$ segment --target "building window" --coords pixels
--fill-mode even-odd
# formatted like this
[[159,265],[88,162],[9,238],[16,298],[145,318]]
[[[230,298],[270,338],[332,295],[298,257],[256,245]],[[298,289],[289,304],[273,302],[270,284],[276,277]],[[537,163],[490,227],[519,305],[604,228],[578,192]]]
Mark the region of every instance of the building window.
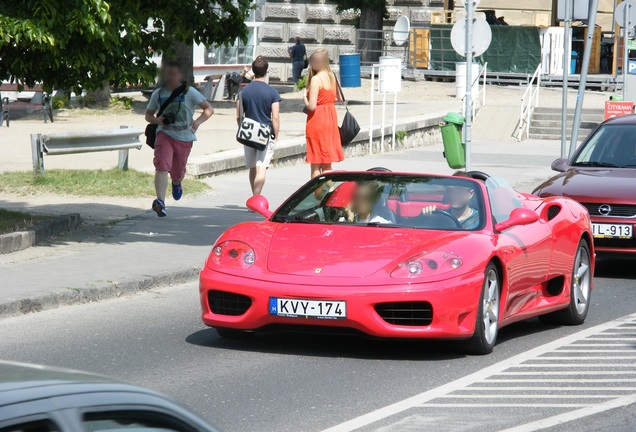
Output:
[[232,46],[209,47],[206,52],[204,63],[207,65],[232,64],[249,64],[254,60],[255,36],[257,29],[252,26],[249,30],[247,43],[243,45],[242,41],[238,40]]

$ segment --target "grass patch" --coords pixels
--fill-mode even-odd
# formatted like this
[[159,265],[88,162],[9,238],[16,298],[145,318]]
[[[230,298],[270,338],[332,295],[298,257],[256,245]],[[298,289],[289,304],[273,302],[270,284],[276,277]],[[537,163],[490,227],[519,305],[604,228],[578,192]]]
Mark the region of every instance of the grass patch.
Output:
[[0,209],[0,235],[18,231],[22,231],[39,222],[48,218],[47,216],[33,215],[27,213]]
[[[151,197],[155,196],[153,175],[133,170],[123,171],[114,168],[109,170],[47,170],[43,177],[34,177],[32,172],[8,172],[0,174],[0,192],[18,194],[42,194],[46,193],[82,196],[141,197]],[[199,194],[209,189],[208,185],[198,180],[185,179],[183,183],[183,187],[186,194]]]

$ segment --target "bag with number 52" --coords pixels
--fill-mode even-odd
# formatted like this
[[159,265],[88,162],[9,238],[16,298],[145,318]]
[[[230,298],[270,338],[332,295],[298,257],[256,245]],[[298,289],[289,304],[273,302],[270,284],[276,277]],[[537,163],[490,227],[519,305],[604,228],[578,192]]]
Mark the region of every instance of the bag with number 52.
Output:
[[236,137],[237,141],[242,144],[260,151],[265,150],[271,138],[271,129],[269,125],[262,124],[245,116],[243,108],[242,92],[239,92],[240,122]]

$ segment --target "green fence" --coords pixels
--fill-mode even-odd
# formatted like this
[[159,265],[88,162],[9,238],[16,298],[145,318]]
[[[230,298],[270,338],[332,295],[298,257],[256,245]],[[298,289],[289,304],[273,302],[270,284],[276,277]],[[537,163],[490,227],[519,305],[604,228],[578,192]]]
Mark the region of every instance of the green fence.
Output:
[[[526,73],[533,74],[541,61],[541,48],[538,28],[525,26],[491,26],[492,34],[492,41],[490,46],[484,54],[475,58],[475,62],[482,64],[488,62],[488,72]],[[460,56],[453,50],[450,40],[451,25],[432,25],[430,31],[431,42],[430,59],[430,69],[438,70],[455,71],[455,62],[464,62],[464,58]]]

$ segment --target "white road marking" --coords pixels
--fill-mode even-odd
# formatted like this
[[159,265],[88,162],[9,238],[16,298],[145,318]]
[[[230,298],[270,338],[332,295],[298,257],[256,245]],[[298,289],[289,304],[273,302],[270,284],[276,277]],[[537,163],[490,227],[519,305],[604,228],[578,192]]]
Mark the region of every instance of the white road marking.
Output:
[[[589,328],[517,355],[459,379],[422,393],[376,410],[327,429],[322,432],[346,432],[356,430],[413,408],[438,407],[455,408],[495,407],[576,408],[585,408],[563,413],[537,422],[533,422],[510,429],[506,432],[525,432],[537,430],[636,402],[636,394],[626,396],[616,395],[605,395],[609,401],[586,404],[522,404],[506,403],[502,404],[474,403],[459,404],[455,403],[437,404],[435,400],[448,397],[452,393],[459,391],[470,390],[470,386],[477,384],[534,383],[548,383],[552,384],[563,383],[627,383],[636,382],[635,378],[574,378],[570,379],[556,378],[539,378],[521,379],[509,378],[497,379],[496,376],[526,375],[545,376],[583,375],[600,376],[624,375],[627,371],[588,370],[566,373],[569,371],[551,372],[542,371],[514,372],[505,372],[509,369],[517,367],[529,361],[553,361],[557,360],[578,361],[570,366],[581,368],[595,368],[580,361],[585,360],[636,360],[636,355],[632,356],[621,355],[617,356],[605,355],[609,352],[623,352],[628,350],[571,350],[563,349],[574,343],[617,340],[632,341],[636,338],[614,337],[603,337],[604,332],[613,331],[626,325],[636,325],[636,313],[612,321]],[[488,387],[489,391],[505,390],[506,387]],[[514,400],[524,398],[506,394],[507,398]],[[589,355],[598,351],[602,356]],[[534,367],[541,367],[546,364],[533,364]],[[543,394],[544,398],[558,396]],[[628,352],[636,353],[636,348]],[[611,386],[603,390],[612,390]],[[600,366],[607,368],[610,364]],[[567,388],[571,391],[576,388]]]
[[[519,391],[576,391],[636,391],[636,387],[585,387],[577,386],[567,387],[561,386],[557,387],[525,386],[507,386],[507,387],[498,389],[498,390]],[[487,386],[470,386],[457,391],[484,390],[491,391],[498,388]]]
[[625,407],[630,405],[636,403],[636,395],[630,395],[624,397],[618,398],[604,403],[592,405],[579,410],[568,412],[550,417],[534,422],[507,429],[500,432],[531,432],[562,424],[613,409]]
[[[532,368],[541,368],[545,371],[545,368],[570,368],[574,365],[570,364],[549,365],[543,364],[522,364],[514,367],[523,368],[523,367]],[[578,364],[579,366],[592,367],[606,367],[608,364],[602,364],[586,363],[584,364]],[[610,366],[615,367],[632,367],[636,366],[632,363],[630,364],[618,364],[614,363]]]
[[[547,395],[543,394],[535,395],[522,395],[500,394],[488,394],[486,398],[492,398],[499,399],[503,398],[514,399],[570,399],[574,398],[595,399],[601,399],[616,398],[618,395]],[[478,398],[483,400],[485,396],[483,394],[477,395],[456,394],[452,395],[446,395],[439,398],[442,399],[453,398],[460,399]]]
[[[620,375],[627,374],[632,375],[636,374],[636,371],[597,371],[582,370],[578,371],[541,371],[540,374],[543,375],[555,375],[559,376],[568,375],[593,375],[591,374],[600,375]],[[497,375],[503,376],[520,375],[524,376],[525,375],[534,374],[537,372],[501,372]]]
[[[574,381],[571,379],[488,379],[483,382],[492,383],[508,383],[515,382],[519,383],[524,382],[532,382],[555,383],[571,383]],[[609,383],[616,382],[620,383],[627,382],[636,382],[636,379],[576,379],[575,382],[596,383]]]
[[523,407],[524,408],[571,408],[588,407],[594,404],[573,403],[555,404],[535,404],[527,403],[529,404],[517,403],[491,403],[467,404],[455,403],[451,404],[435,403],[428,403],[423,406],[428,407],[460,408],[490,407],[508,408],[512,407],[517,408]]

